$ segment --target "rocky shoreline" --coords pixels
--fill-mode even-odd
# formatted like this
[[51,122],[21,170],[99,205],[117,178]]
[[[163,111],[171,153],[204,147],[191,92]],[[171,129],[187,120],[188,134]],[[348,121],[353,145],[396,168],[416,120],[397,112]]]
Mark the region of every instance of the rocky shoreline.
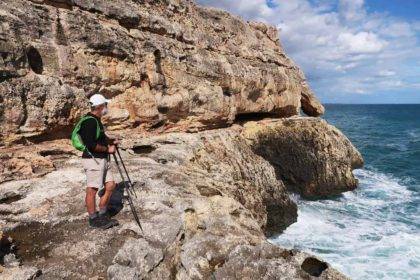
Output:
[[[299,122],[318,129],[319,133],[308,136],[305,131],[299,131],[309,140],[318,142],[319,146],[314,146],[310,153],[322,155],[309,162],[302,158],[302,168],[306,170],[305,164],[316,164],[322,167],[324,163],[323,153],[336,142],[349,142],[344,136],[327,139],[319,135],[334,133],[335,129],[319,119],[298,117],[284,120],[266,120],[196,133],[172,133],[148,137],[126,136],[122,145],[129,169],[135,181],[139,182],[135,203],[139,210],[144,231],[140,232],[127,207],[117,216],[121,223],[120,227],[104,232],[88,229],[83,201],[83,175],[77,156],[71,156],[57,169],[46,175],[30,179],[9,181],[0,185],[0,209],[3,234],[12,238],[17,245],[16,256],[21,257],[22,265],[17,267],[12,260],[7,260],[6,276],[10,274],[41,271],[44,279],[86,279],[97,276],[112,279],[166,279],[169,275],[175,279],[248,279],[254,279],[272,276],[287,279],[306,279],[316,268],[321,270],[320,279],[345,279],[345,277],[323,262],[302,252],[282,249],[267,242],[267,235],[280,232],[297,219],[297,207],[289,197],[282,181],[277,178],[275,168],[265,159],[252,151],[273,147],[260,140],[262,136],[267,140],[278,139],[281,135],[259,129],[268,127],[279,128],[286,122]],[[337,162],[347,161],[349,169],[353,165],[347,155],[360,156],[351,145]],[[322,178],[334,175],[335,169],[331,168],[328,172],[318,175]],[[57,151],[57,144],[50,142],[52,151]],[[48,146],[46,142],[41,154],[47,154]],[[321,184],[311,183],[312,188],[322,188]],[[293,156],[296,151],[291,149],[285,156]],[[55,161],[52,155],[47,155],[45,160]],[[306,261],[311,264],[309,269],[302,264]],[[294,134],[297,139],[303,135]]]
[[[340,131],[319,118],[325,110],[308,87],[304,75],[284,53],[275,28],[261,23],[246,22],[223,11],[201,7],[188,0],[133,1],[23,0],[0,2],[0,159],[0,279],[348,279],[327,263],[303,252],[281,248],[268,242],[267,237],[280,233],[297,219],[297,207],[288,192],[295,192],[306,198],[314,199],[353,190],[358,184],[351,171],[364,165],[361,155]],[[79,156],[66,139],[74,122],[87,108],[87,97],[98,91],[112,99],[109,117],[105,120],[111,133],[122,138],[121,148],[129,170],[136,184],[137,196],[134,200],[142,222],[143,232],[135,223],[126,205],[116,217],[121,225],[106,231],[93,230],[87,226],[84,202],[84,178]],[[300,117],[300,109],[311,117]]]

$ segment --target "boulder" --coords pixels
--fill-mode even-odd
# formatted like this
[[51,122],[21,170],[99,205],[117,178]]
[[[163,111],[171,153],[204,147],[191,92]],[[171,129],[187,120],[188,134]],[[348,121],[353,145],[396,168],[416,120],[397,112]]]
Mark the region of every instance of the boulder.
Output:
[[282,180],[289,189],[300,194],[305,197],[310,198],[337,195],[343,192],[354,190],[357,186],[357,182],[351,170],[363,167],[363,157],[344,134],[324,120],[317,118],[296,117],[287,119],[275,120],[269,120],[265,122],[250,122],[246,124],[243,134],[255,152],[267,160],[274,166],[278,179]]
[[227,261],[219,268],[215,271],[215,279],[294,279],[311,279],[310,276],[319,279],[331,280],[340,279],[349,279],[338,272],[325,262],[301,252],[294,250],[285,250],[268,243],[262,243],[257,246],[238,246],[231,252]]

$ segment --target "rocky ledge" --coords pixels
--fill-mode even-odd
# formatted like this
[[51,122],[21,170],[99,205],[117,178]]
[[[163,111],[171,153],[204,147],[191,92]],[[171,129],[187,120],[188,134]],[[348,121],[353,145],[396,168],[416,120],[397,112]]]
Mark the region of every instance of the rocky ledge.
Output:
[[[327,263],[303,252],[281,248],[269,242],[267,237],[280,233],[297,219],[297,206],[289,196],[289,190],[310,198],[338,195],[357,186],[352,170],[364,164],[361,155],[341,132],[317,117],[323,114],[324,109],[310,89],[302,72],[285,54],[280,44],[276,28],[258,22],[246,22],[221,10],[200,7],[188,0],[130,1],[82,0],[2,0],[0,4],[0,210],[0,279],[342,279],[347,279]],[[97,91],[111,98],[110,113],[105,120],[110,132],[124,139],[121,148],[136,189],[134,204],[138,210],[143,230],[134,222],[128,206],[121,207],[123,187],[120,183],[113,200],[120,226],[104,231],[89,229],[84,204],[84,176],[80,163],[80,155],[69,145],[68,136],[73,124],[88,108],[87,98]],[[300,117],[301,110],[310,117]]]
[[[347,279],[319,258],[294,250],[286,250],[269,243],[266,236],[280,232],[297,219],[297,206],[289,197],[277,170],[279,165],[287,165],[299,147],[310,149],[305,151],[318,156],[301,158],[302,168],[310,164],[323,171],[325,152],[338,143],[349,143],[343,134],[335,135],[336,129],[319,119],[298,117],[289,119],[252,122],[227,128],[194,133],[170,133],[158,136],[140,137],[136,135],[126,135],[122,144],[124,157],[133,180],[137,182],[134,203],[139,212],[143,231],[136,225],[127,206],[115,217],[121,222],[121,226],[105,231],[88,229],[83,201],[84,195],[83,176],[78,157],[67,154],[67,159],[54,159],[58,144],[54,142],[45,143],[33,154],[41,153],[46,161],[50,161],[55,170],[45,175],[29,174],[28,179],[7,181],[0,185],[0,214],[3,231],[2,250],[3,275],[7,279],[15,279],[20,275],[42,275],[43,279],[97,279],[101,277],[112,279],[225,279]],[[309,135],[304,129],[289,133],[295,139],[304,139],[318,144],[310,147],[297,142],[294,149],[285,149],[273,168],[271,158],[258,151],[273,149],[278,150],[284,144],[280,141],[273,146],[282,136],[283,128],[289,121],[320,131]],[[343,162],[332,159],[329,172],[343,168]],[[310,185],[317,190],[324,187],[322,179],[313,178]],[[350,144],[344,153],[354,159],[360,156]],[[306,176],[301,178],[298,171],[293,175],[296,180],[304,181]],[[337,192],[342,190],[342,181],[336,181]],[[328,182],[328,190],[334,187],[334,182]],[[320,178],[328,177],[332,174],[319,174]],[[346,168],[353,166],[351,160],[347,159],[349,164]],[[8,168],[9,173],[18,172]],[[62,144],[65,155],[66,146]]]

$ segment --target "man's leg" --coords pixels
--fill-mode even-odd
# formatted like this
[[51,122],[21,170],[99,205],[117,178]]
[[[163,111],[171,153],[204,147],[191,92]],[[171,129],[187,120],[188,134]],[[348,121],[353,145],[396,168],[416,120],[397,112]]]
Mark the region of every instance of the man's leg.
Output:
[[98,189],[92,188],[87,188],[86,195],[86,203],[89,215],[89,223],[91,227],[105,229],[118,225],[118,223],[116,220],[112,220],[106,215],[107,209],[107,205],[110,199],[113,189],[115,189],[115,182],[109,182],[105,184],[105,194],[101,197],[99,207],[99,214],[95,210],[95,200]]
[[96,212],[96,203],[95,201],[97,190],[96,188],[87,187],[86,190],[86,195],[85,200],[87,211],[90,217],[94,216],[94,215]]
[[[94,228],[98,228],[105,229],[118,225],[118,222],[114,220],[110,220],[107,215],[99,215],[97,214],[95,205],[98,188],[86,187],[86,196],[85,201],[87,210],[89,214],[89,225]],[[98,160],[88,159],[84,159],[84,167],[86,171],[87,185],[90,186],[97,186],[101,188],[104,177],[105,164],[106,164],[105,160],[97,159]],[[101,205],[106,207],[107,200],[103,201],[103,198]],[[111,186],[106,189],[112,189],[112,184]],[[105,211],[103,214],[106,214],[106,209]],[[105,180],[108,181],[114,181],[112,180]],[[99,164],[96,162],[99,161]]]
[[105,214],[112,194],[116,187],[116,185],[115,181],[110,181],[105,183],[105,191],[104,195],[100,198],[99,204],[100,214]]

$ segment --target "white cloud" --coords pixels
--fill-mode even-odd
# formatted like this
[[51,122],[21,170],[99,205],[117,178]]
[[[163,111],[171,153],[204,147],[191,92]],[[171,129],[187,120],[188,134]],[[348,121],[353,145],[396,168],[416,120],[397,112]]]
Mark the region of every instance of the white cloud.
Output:
[[395,76],[397,73],[395,71],[389,70],[381,70],[378,74],[379,77],[386,77]]
[[415,36],[415,27],[410,24],[406,22],[394,21],[396,22],[392,22],[388,25],[384,29],[380,31],[383,35],[387,36],[396,37],[406,37]]
[[346,32],[338,35],[337,42],[340,47],[346,52],[352,54],[374,53],[378,53],[383,49],[386,44],[386,42],[378,38],[376,34],[369,32],[360,32],[355,34],[350,32]]
[[354,68],[358,66],[360,64],[353,62],[350,63],[341,65],[341,64],[336,66],[335,69],[340,72],[345,73],[349,70]]
[[272,24],[280,30],[280,39],[288,55],[294,59],[303,69],[312,87],[323,99],[327,99],[339,93],[350,93],[368,94],[400,88],[413,89],[418,80],[414,81],[413,76],[420,76],[419,67],[412,66],[413,62],[420,61],[420,49],[418,40],[420,29],[420,21],[409,22],[403,19],[395,18],[387,14],[369,13],[365,6],[364,0],[273,0],[269,2],[274,5],[268,5],[266,0],[198,0],[199,3],[218,7],[240,15],[246,19],[259,20]]
[[420,20],[416,20],[418,21],[413,22],[412,26],[415,31],[420,31]]
[[340,0],[339,3],[339,10],[340,14],[344,20],[349,21],[354,21],[361,20],[365,17],[366,13],[364,9],[364,0]]

